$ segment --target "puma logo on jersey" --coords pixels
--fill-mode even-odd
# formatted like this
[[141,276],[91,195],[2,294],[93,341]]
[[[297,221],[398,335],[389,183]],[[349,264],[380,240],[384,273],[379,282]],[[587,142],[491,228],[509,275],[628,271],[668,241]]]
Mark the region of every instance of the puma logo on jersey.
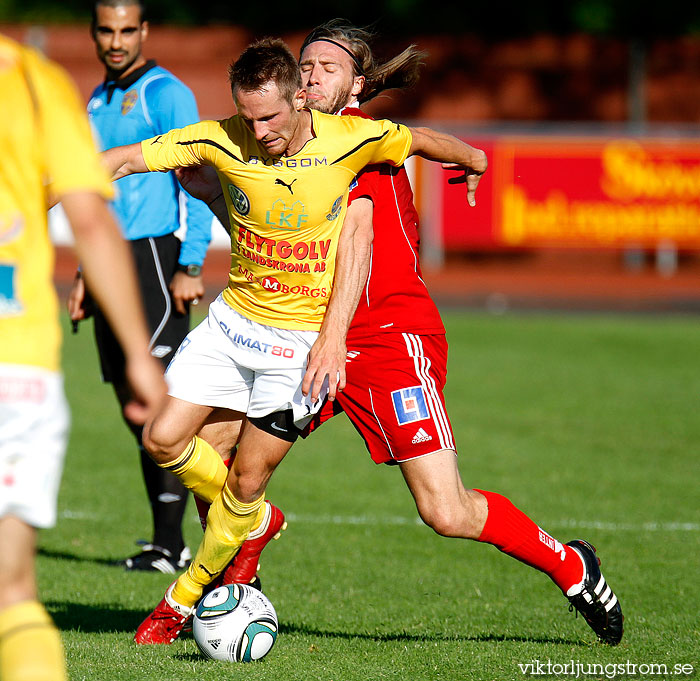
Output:
[[293,192],[292,185],[296,182],[298,178],[295,178],[292,182],[288,184],[286,183],[282,180],[278,178],[274,181],[276,185],[281,185],[287,188],[293,196]]
[[153,141],[152,139],[151,145],[158,144],[162,144],[162,142],[160,141],[162,137],[162,135],[158,135]]
[[432,436],[431,436],[421,427],[414,436],[412,440],[412,444],[417,444],[428,441],[432,440]]

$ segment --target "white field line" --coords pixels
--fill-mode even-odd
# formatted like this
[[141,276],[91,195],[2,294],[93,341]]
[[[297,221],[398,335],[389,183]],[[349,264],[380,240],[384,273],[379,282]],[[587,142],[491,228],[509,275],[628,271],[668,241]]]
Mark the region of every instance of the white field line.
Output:
[[[671,531],[696,532],[700,531],[700,523],[681,522],[663,523],[658,522],[636,523],[619,523],[596,521],[586,521],[570,519],[566,519],[548,523],[544,527],[572,529],[582,529],[620,531],[644,531],[648,532],[661,531],[667,532]],[[379,516],[375,517],[366,515],[350,516],[321,514],[315,515],[287,513],[286,517],[291,522],[297,522],[302,524],[345,525],[358,525],[362,526],[381,525],[403,526],[422,525],[422,520],[417,516],[412,517],[396,516]]]
[[[568,519],[561,520],[542,524],[544,528],[565,529],[575,529],[609,531],[654,532],[700,532],[700,523],[684,522],[666,522],[622,523]],[[285,514],[288,521],[294,523],[320,525],[373,526],[421,526],[424,522],[417,516],[400,516],[390,515],[384,516],[320,514],[316,515],[291,513]],[[98,515],[87,512],[65,509],[59,512],[59,517],[64,520],[99,520]]]

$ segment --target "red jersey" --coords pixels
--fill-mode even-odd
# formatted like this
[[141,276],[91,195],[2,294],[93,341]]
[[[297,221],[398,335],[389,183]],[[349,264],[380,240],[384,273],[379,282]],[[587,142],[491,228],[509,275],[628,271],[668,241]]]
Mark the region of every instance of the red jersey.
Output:
[[[413,194],[405,168],[383,164],[368,166],[361,171],[351,189],[349,201],[365,196],[372,199],[374,206],[373,220],[374,234],[368,278],[348,333],[348,340],[384,332],[410,332],[416,334],[445,334],[445,329],[438,311],[428,292],[422,277],[419,260],[418,215],[413,203]],[[355,108],[346,108],[340,113],[370,118],[365,113]]]

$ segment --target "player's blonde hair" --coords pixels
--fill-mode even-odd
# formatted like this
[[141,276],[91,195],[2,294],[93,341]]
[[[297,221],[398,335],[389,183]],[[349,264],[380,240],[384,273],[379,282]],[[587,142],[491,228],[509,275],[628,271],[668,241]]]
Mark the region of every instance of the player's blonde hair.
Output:
[[339,43],[343,47],[347,49],[353,59],[356,76],[362,75],[365,79],[363,88],[358,97],[359,104],[368,101],[387,89],[403,89],[415,85],[419,78],[419,72],[428,53],[419,50],[415,44],[409,46],[398,55],[383,63],[378,63],[375,59],[369,44],[375,36],[369,29],[356,27],[343,19],[333,19],[313,29],[305,39],[300,51],[300,55],[308,45],[319,40],[328,40]]

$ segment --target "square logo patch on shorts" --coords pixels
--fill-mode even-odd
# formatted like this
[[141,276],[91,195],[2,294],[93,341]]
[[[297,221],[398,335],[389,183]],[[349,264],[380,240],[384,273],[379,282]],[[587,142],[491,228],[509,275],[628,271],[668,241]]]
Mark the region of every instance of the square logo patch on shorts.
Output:
[[398,424],[402,425],[413,422],[428,419],[429,413],[423,390],[421,386],[415,386],[394,391],[391,394],[393,405],[397,418]]

